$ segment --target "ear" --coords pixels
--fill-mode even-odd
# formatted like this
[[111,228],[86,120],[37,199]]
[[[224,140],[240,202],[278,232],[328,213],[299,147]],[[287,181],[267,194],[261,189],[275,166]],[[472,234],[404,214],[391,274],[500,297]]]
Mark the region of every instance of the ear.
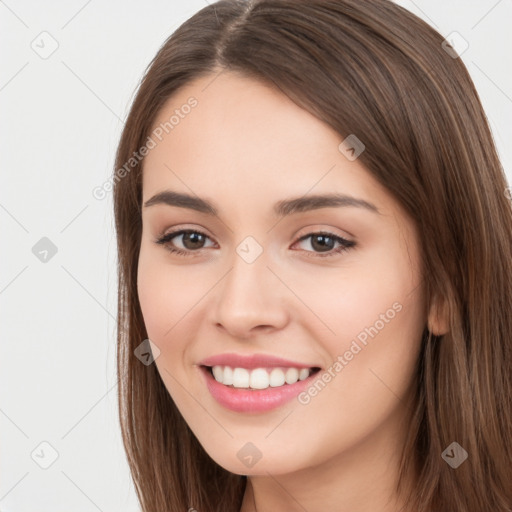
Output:
[[427,322],[428,329],[433,335],[440,336],[446,334],[449,330],[449,315],[448,302],[445,298],[438,294],[436,294],[433,299],[428,316],[428,324]]

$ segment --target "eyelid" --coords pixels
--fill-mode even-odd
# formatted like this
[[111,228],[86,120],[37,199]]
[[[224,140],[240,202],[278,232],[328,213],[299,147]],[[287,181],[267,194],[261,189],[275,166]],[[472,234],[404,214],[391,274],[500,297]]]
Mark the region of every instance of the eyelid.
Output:
[[210,235],[208,229],[201,227],[191,227],[185,224],[186,225],[178,225],[171,228],[166,228],[158,232],[157,231],[155,243],[156,241],[174,235],[184,234],[182,232],[189,233],[191,232],[200,234],[214,241],[214,237]]
[[[311,224],[301,229],[293,236],[298,238],[296,239],[301,239],[305,236],[316,234],[325,233],[325,234],[341,238],[348,242],[356,242],[356,237],[347,231],[334,227],[332,227],[327,224]],[[342,233],[338,232],[342,230]]]

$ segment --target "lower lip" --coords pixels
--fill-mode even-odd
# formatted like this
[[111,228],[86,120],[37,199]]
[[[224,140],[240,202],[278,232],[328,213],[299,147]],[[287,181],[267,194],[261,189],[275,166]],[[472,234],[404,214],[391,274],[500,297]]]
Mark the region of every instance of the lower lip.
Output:
[[224,385],[216,381],[207,367],[199,367],[205,379],[209,391],[219,404],[235,412],[265,412],[279,407],[294,398],[306,388],[316,376],[318,372],[313,373],[307,378],[290,385],[288,384],[278,387],[271,387],[261,390],[252,390],[245,388],[236,388]]

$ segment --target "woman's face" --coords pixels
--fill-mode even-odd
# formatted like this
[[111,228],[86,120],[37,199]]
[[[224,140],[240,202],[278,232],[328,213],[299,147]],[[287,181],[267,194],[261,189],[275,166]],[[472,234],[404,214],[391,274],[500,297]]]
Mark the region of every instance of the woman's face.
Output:
[[[138,270],[139,299],[149,338],[161,351],[154,362],[171,397],[203,447],[216,462],[233,473],[253,475],[288,473],[336,460],[367,459],[394,449],[404,431],[405,401],[413,383],[421,336],[427,320],[421,277],[419,241],[413,224],[391,196],[355,158],[362,147],[356,144],[355,151],[338,149],[344,138],[276,90],[232,72],[204,77],[184,87],[167,102],[157,118],[143,169],[143,230]],[[311,201],[314,197],[334,194],[345,197],[338,204]],[[226,354],[237,356],[263,355],[287,360],[283,361],[225,358]],[[154,242],[164,235],[188,229],[197,234],[178,234],[164,244]],[[191,197],[178,203],[170,196],[154,197],[166,191]],[[227,384],[217,383],[205,367],[215,365],[217,376]],[[209,202],[215,210],[191,208],[201,200]],[[309,368],[321,368],[305,379]],[[364,144],[366,133],[354,134]],[[169,252],[174,247],[186,254]],[[296,201],[283,208],[283,201]],[[215,355],[221,359],[204,362]]]

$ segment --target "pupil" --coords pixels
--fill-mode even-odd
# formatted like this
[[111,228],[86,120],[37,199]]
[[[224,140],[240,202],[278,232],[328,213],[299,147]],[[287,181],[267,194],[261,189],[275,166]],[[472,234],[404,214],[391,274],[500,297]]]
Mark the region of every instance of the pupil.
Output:
[[[333,239],[330,237],[326,235],[315,235],[317,236],[313,237],[312,246],[316,249],[320,249],[320,251],[324,251],[325,252],[327,250],[332,249],[332,245]],[[315,242],[316,240],[320,240],[320,244],[316,247],[315,246]],[[326,240],[330,240],[331,242],[330,244],[326,243]]]
[[[200,240],[202,236],[201,234],[197,233],[186,233],[184,236],[183,242],[186,247],[191,249],[201,247],[201,244],[202,240]],[[192,247],[187,247],[188,244],[186,242],[189,237],[192,238],[191,243]]]

